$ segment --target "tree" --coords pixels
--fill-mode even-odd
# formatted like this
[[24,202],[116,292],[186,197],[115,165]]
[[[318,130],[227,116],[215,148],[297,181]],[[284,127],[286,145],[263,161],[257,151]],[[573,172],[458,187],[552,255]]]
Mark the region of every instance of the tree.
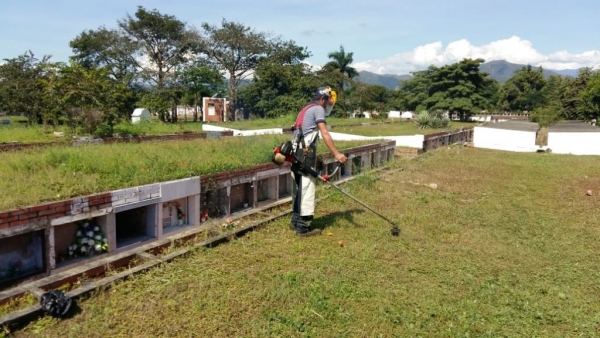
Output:
[[594,71],[591,75],[588,81],[587,88],[582,91],[580,95],[581,99],[581,110],[582,114],[581,118],[588,121],[594,119],[598,120],[600,112],[600,71]]
[[[149,64],[144,63],[136,59],[137,66],[142,70],[142,75],[144,79],[152,81],[156,86],[159,96],[164,96],[162,92],[166,89],[168,85],[176,82],[176,69],[193,59],[199,51],[201,43],[198,33],[173,16],[162,14],[156,10],[148,11],[140,5],[134,17],[128,15],[125,19],[118,21],[119,25],[140,47]],[[173,110],[172,119],[173,123],[177,121],[177,114]],[[166,121],[166,115],[162,112],[159,116],[161,120]]]
[[360,112],[367,111],[378,110],[382,111],[387,105],[390,96],[387,88],[377,85],[371,85],[359,82],[355,82],[351,88],[347,90],[347,108],[353,110],[359,110]]
[[191,98],[192,104],[195,110],[194,113],[193,121],[198,121],[198,112],[197,108],[199,104],[199,98],[211,95],[220,91],[224,88],[225,81],[222,75],[214,65],[203,59],[198,59],[191,65],[184,67],[179,78],[183,88],[187,95]]
[[6,63],[0,65],[0,109],[10,114],[22,114],[28,118],[28,124],[39,123],[41,120],[41,113],[43,110],[43,85],[41,81],[46,75],[46,66],[52,56],[44,55],[41,60],[37,59],[31,51],[12,59],[5,59]]
[[251,84],[240,89],[239,97],[244,103],[244,108],[257,115],[264,117],[275,117],[297,113],[305,104],[316,87],[318,81],[317,76],[310,71],[309,66],[301,62],[310,56],[305,47],[300,47],[289,41],[276,44],[272,54],[262,59],[257,66],[254,74],[254,78]]
[[124,106],[130,93],[125,84],[112,78],[108,69],[101,69],[93,67],[89,69],[73,61],[70,65],[60,65],[54,68],[51,76],[43,82],[44,86],[44,101],[48,110],[52,112],[54,118],[59,118],[70,127],[72,133],[76,133],[78,128],[82,128],[86,134],[96,133],[98,128],[104,124],[103,134],[112,134],[112,128]]
[[[346,76],[350,80],[359,75],[355,68],[351,67],[350,65],[353,61],[353,52],[346,53],[343,46],[340,46],[340,49],[338,51],[330,52],[327,57],[333,60],[325,64],[324,68],[328,68],[333,69],[339,71],[342,75]],[[338,88],[339,92],[343,92],[344,88],[344,81],[338,83]]]
[[426,109],[424,102],[431,94],[431,73],[436,71],[437,67],[431,66],[426,70],[412,72],[413,78],[406,80],[402,85],[396,96],[398,97],[404,109],[411,111],[421,111]]
[[70,60],[77,62],[87,69],[95,68],[103,68],[108,69],[113,78],[128,85],[134,80],[137,72],[137,62],[135,58],[136,54],[139,49],[139,43],[135,41],[122,30],[109,30],[101,26],[98,30],[92,30],[84,31],[69,43],[74,53]]
[[400,90],[408,94],[405,99],[412,110],[425,110],[432,111],[439,110],[448,111],[450,115],[458,113],[461,120],[465,120],[468,114],[488,109],[493,105],[492,98],[498,83],[490,78],[488,74],[480,72],[479,65],[485,61],[481,59],[465,59],[457,63],[440,67],[430,66],[428,70],[413,73],[414,78],[406,81]]
[[267,33],[256,31],[239,23],[230,22],[223,19],[220,27],[204,23],[202,25],[204,40],[203,51],[226,71],[229,77],[229,91],[232,113],[234,112],[238,105],[237,98],[237,92],[240,81],[250,74],[250,72],[256,69],[261,60],[271,53],[279,41],[270,37]]
[[546,83],[543,73],[543,69],[541,67],[537,69],[532,68],[531,65],[527,65],[517,72],[502,85],[499,94],[499,105],[503,110],[518,111],[533,111],[537,108],[545,106],[545,98],[542,91]]

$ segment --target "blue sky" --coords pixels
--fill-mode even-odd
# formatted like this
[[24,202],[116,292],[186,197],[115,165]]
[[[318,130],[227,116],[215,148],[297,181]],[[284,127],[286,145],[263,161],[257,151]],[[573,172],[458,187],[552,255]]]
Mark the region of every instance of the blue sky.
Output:
[[83,31],[101,27],[114,28],[118,20],[135,13],[138,5],[172,15],[198,29],[203,22],[219,25],[222,18],[249,26],[258,31],[269,32],[308,48],[312,55],[308,62],[316,66],[322,65],[328,61],[327,54],[343,45],[346,51],[353,53],[355,68],[384,74],[403,74],[435,64],[439,66],[459,61],[465,57],[482,57],[487,61],[502,59],[517,63],[540,65],[552,69],[572,69],[587,66],[600,68],[600,2],[596,0],[503,0],[352,0],[340,1],[292,0],[216,1],[170,0],[89,0],[85,1],[63,0],[0,0],[0,59],[14,58],[30,49],[36,56],[52,55],[52,61],[67,61],[72,52],[68,43]]

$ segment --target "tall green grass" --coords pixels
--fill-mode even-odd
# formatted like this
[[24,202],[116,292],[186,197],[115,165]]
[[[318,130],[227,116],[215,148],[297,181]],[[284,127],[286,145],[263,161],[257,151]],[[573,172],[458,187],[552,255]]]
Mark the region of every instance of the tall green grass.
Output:
[[[181,141],[96,145],[76,147],[51,147],[42,149],[3,153],[0,163],[0,190],[3,196],[0,200],[0,210],[4,210],[43,202],[140,185],[177,179],[240,168],[269,162],[274,147],[289,139],[289,134],[245,137],[235,137]],[[346,148],[369,143],[370,142],[337,142],[338,148]],[[328,150],[321,141],[318,151],[322,153]]]
[[[61,127],[56,129],[48,128],[46,130],[41,126],[37,125],[29,126],[25,124],[18,124],[14,123],[7,125],[0,125],[0,143],[10,143],[14,142],[23,143],[48,142],[65,141],[69,140],[67,128]],[[56,137],[53,133],[54,131],[67,134],[67,136]]]

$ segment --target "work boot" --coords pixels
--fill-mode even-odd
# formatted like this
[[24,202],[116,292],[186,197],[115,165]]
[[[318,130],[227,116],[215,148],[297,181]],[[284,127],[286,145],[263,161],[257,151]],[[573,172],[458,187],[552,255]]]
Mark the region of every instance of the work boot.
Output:
[[308,230],[308,228],[304,228],[307,230],[303,231],[298,231],[297,229],[296,235],[300,237],[308,237],[317,235],[321,234],[322,230],[323,229],[316,228],[318,229]]
[[295,230],[299,227],[303,227],[307,228],[311,226],[314,217],[313,215],[305,216],[300,216],[296,213],[292,213],[290,224],[289,226],[290,230]]

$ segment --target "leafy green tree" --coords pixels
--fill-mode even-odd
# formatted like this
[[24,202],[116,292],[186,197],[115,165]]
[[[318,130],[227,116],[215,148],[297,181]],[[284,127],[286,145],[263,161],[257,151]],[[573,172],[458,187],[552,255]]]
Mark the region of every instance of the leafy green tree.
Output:
[[228,21],[223,19],[220,27],[206,23],[202,24],[204,40],[204,46],[203,51],[218,64],[222,69],[226,71],[229,77],[229,82],[228,86],[232,112],[238,107],[237,97],[238,89],[241,81],[251,74],[265,57],[269,56],[281,41],[271,38],[269,34],[262,32],[258,32],[242,24]]
[[304,47],[300,47],[289,41],[276,44],[272,54],[262,59],[257,66],[254,74],[254,78],[251,84],[240,89],[239,97],[244,104],[244,108],[261,117],[275,117],[297,113],[307,102],[316,87],[319,80],[316,74],[312,73],[307,65],[301,62],[310,56]]
[[138,64],[135,57],[141,45],[135,41],[122,30],[118,30],[114,29],[110,30],[103,27],[98,28],[100,29],[84,31],[69,43],[74,55],[70,59],[89,69],[94,68],[106,68],[115,79],[124,83],[130,85],[135,78],[138,68]]
[[185,66],[181,71],[179,78],[185,92],[190,99],[191,103],[195,109],[194,114],[193,121],[198,121],[198,105],[200,104],[199,99],[204,96],[209,96],[219,92],[225,88],[225,83],[224,78],[218,69],[214,65],[203,59],[198,59],[193,64]]
[[5,63],[0,66],[0,109],[10,114],[23,114],[28,119],[28,124],[32,124],[41,122],[41,114],[43,110],[43,85],[42,81],[46,76],[46,66],[49,62],[50,56],[43,56],[41,60],[36,58],[32,52],[29,51],[13,59],[4,59]]
[[[171,15],[164,15],[156,10],[148,11],[140,5],[134,16],[129,15],[124,19],[118,22],[120,28],[124,30],[133,41],[140,46],[141,50],[149,63],[145,64],[136,58],[137,65],[141,70],[141,76],[155,84],[160,97],[170,97],[174,98],[178,95],[163,95],[163,91],[176,82],[176,69],[191,61],[200,50],[201,42],[200,36],[194,29],[188,28],[186,24]],[[166,121],[166,114],[162,112],[158,115],[162,121]],[[177,115],[173,110],[172,119],[173,123],[177,121]]]
[[542,68],[535,69],[529,65],[527,65],[517,72],[502,85],[499,94],[499,105],[501,109],[513,111],[532,111],[545,105],[545,98],[542,91],[546,83]]
[[390,91],[386,88],[382,86],[366,84],[361,82],[354,82],[351,88],[346,91],[347,108],[354,112],[372,111],[377,110],[381,112],[387,107],[390,96]]
[[426,70],[412,72],[413,78],[406,80],[398,91],[396,96],[398,97],[400,102],[399,105],[403,105],[404,108],[410,111],[421,111],[427,109],[424,103],[431,93],[431,84],[432,80],[430,74],[436,71],[437,67],[431,66]]
[[586,88],[582,91],[580,95],[581,99],[581,118],[588,121],[594,119],[598,120],[600,112],[600,71],[594,71],[591,75],[588,81]]
[[413,73],[414,78],[404,82],[401,91],[406,93],[405,99],[409,109],[418,111],[425,110],[432,111],[439,110],[448,111],[451,115],[455,112],[459,114],[461,121],[465,119],[469,114],[491,108],[494,105],[492,101],[497,82],[489,78],[488,73],[482,73],[479,69],[480,64],[485,61],[481,59],[465,59],[457,63],[440,67],[431,66],[426,70]]
[[70,127],[72,133],[76,134],[79,127],[85,134],[94,134],[100,126],[104,124],[105,133],[112,133],[112,127],[118,120],[130,93],[125,84],[112,78],[108,69],[88,68],[73,62],[71,64],[58,66],[49,78],[43,82],[44,86],[44,101],[55,119],[59,118]]
[[171,109],[171,98],[165,93],[159,93],[155,91],[150,91],[143,94],[142,95],[139,101],[139,105],[146,108],[154,115],[159,116],[163,114]]

